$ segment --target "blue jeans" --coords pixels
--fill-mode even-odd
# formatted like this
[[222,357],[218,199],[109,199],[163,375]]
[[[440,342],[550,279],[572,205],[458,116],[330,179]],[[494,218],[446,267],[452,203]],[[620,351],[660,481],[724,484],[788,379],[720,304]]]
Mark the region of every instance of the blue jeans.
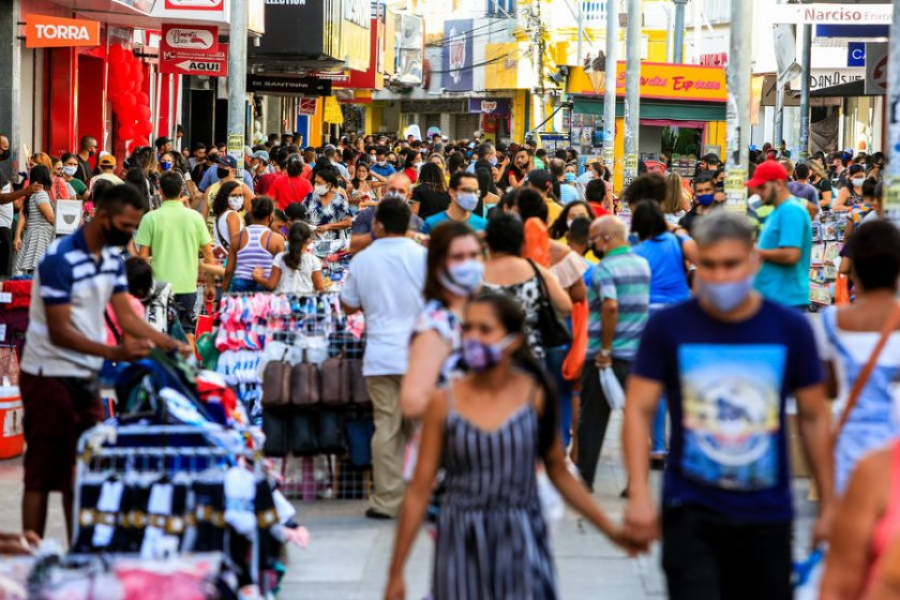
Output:
[[234,278],[231,283],[231,292],[260,292],[264,291],[262,287],[252,279]]
[[548,371],[553,378],[558,392],[559,400],[559,421],[561,429],[561,438],[563,447],[567,448],[571,440],[572,400],[572,382],[565,379],[562,374],[563,363],[569,351],[569,346],[561,346],[545,349],[545,365]]

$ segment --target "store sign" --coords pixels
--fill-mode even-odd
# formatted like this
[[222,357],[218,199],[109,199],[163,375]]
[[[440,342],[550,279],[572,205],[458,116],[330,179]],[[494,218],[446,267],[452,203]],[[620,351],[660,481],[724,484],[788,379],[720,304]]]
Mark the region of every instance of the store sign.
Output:
[[860,80],[865,77],[865,69],[861,68],[848,68],[846,69],[813,69],[810,76],[810,90],[813,91],[824,88],[827,88]]
[[864,42],[850,42],[848,45],[847,67],[864,67],[866,63],[865,44]]
[[217,51],[213,53],[199,52],[191,50],[160,51],[160,73],[167,73],[183,75],[203,75],[213,77],[227,76],[227,54],[228,44],[219,44]]
[[371,2],[367,0],[343,0],[343,19],[362,27],[368,28],[371,17]]
[[312,77],[292,78],[267,75],[249,74],[247,78],[247,91],[252,92],[276,94],[302,95],[313,96],[327,96],[331,94],[331,81]]
[[208,55],[215,54],[218,50],[218,28],[214,26],[205,26],[193,25],[189,26],[179,25],[163,25],[160,46],[160,52],[172,52],[187,51],[199,55]]
[[510,99],[495,99],[491,100],[483,99],[474,99],[470,98],[468,101],[468,112],[500,116],[506,116],[510,114]]
[[703,66],[722,67],[726,66],[727,62],[727,52],[720,52],[718,53],[713,53],[701,54],[699,64]]
[[818,4],[794,4],[776,5],[768,7],[766,11],[772,11],[774,23],[801,24],[810,24],[817,25],[822,24],[857,25],[891,24],[894,10],[892,4],[873,4],[869,5],[851,4]]
[[[657,99],[661,100],[723,102],[727,101],[727,94],[724,69],[717,67],[707,67],[691,65],[643,62],[641,66],[640,95],[642,99]],[[572,67],[570,71],[567,92],[571,94],[605,95],[605,78],[598,79],[601,84],[595,87],[582,67]],[[622,61],[617,63],[616,95],[624,97],[625,93],[626,63]]]
[[300,98],[298,106],[298,114],[302,115],[306,115],[310,116],[316,114],[317,104],[317,98]]
[[100,23],[96,21],[55,17],[30,14],[26,18],[26,48],[53,47],[85,47],[96,46],[100,44]]
[[887,91],[888,43],[866,43],[866,63],[864,91],[866,95],[884,95]]
[[448,91],[468,91],[473,89],[473,70],[472,66],[473,44],[472,33],[474,20],[470,19],[445,21],[444,28],[442,59],[442,87]]
[[224,0],[165,0],[165,8],[171,10],[191,10],[214,11],[224,12]]

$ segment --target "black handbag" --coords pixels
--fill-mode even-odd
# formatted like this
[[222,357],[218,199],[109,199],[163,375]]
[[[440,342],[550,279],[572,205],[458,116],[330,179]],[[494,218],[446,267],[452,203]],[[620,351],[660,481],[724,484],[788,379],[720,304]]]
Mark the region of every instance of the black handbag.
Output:
[[540,333],[542,346],[547,349],[571,344],[572,339],[571,333],[564,320],[555,309],[552,303],[547,285],[539,270],[533,261],[528,259],[538,279],[541,289],[541,294],[538,303],[538,329]]

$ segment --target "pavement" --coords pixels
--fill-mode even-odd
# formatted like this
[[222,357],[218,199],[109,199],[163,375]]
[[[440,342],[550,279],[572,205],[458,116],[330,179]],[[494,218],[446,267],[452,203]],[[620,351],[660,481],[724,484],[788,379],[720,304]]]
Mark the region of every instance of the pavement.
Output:
[[[301,522],[310,530],[312,539],[309,549],[290,548],[288,559],[288,569],[279,598],[311,600],[376,600],[382,598],[393,544],[395,521],[373,521],[362,516],[367,506],[364,501],[325,500],[308,503],[296,501]],[[665,581],[659,566],[659,545],[655,545],[651,555],[631,560],[568,508],[553,537],[552,546],[556,563],[559,591],[561,600],[645,600],[666,598]],[[621,419],[612,419],[598,469],[594,497],[613,519],[620,521],[626,504],[618,495],[627,483],[621,464],[620,431]],[[414,545],[406,566],[407,598],[419,600],[428,596],[431,573],[433,543],[423,530]],[[8,509],[0,512],[0,531],[20,530],[19,504],[22,491],[21,460],[0,461],[0,495]],[[795,556],[804,556],[816,507],[807,501],[808,480],[796,480],[795,494],[798,517],[795,528]],[[63,540],[64,526],[58,500],[51,497],[51,510],[47,536]],[[658,490],[659,473],[652,473],[653,485]]]

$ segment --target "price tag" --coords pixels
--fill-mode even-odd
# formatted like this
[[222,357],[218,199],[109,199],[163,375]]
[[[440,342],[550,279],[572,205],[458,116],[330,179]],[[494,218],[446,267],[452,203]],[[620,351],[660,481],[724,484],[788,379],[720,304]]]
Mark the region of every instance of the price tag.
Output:
[[0,303],[11,303],[12,301],[12,294],[9,292],[0,292]]
[[747,189],[745,183],[747,180],[747,170],[738,168],[726,171],[725,185],[726,203],[725,208],[737,212],[745,212],[747,207]]

